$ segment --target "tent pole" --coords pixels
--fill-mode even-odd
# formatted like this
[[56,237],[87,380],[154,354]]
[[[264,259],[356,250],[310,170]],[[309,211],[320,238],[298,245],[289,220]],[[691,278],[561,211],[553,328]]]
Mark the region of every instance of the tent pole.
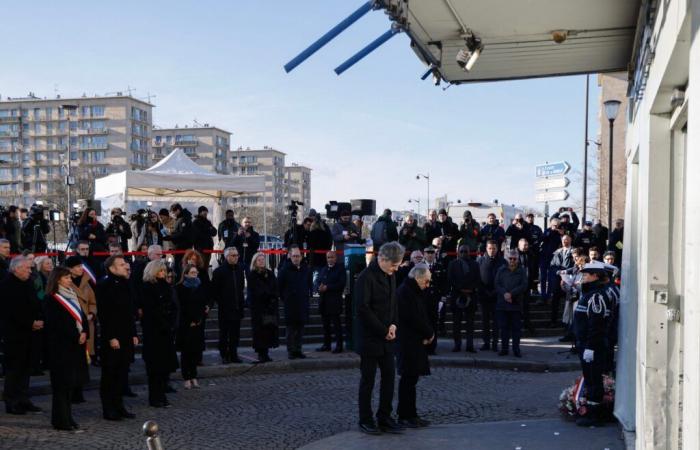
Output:
[[[266,250],[269,243],[268,241],[267,218],[266,195],[266,187],[263,193],[263,224],[264,238],[264,242],[263,249],[265,249]],[[268,263],[268,257],[266,253],[266,263]]]

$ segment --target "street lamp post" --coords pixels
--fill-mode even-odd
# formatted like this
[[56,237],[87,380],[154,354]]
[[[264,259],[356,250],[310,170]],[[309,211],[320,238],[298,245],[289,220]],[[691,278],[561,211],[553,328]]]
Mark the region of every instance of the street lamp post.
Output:
[[608,177],[608,233],[612,232],[612,209],[613,187],[613,140],[614,122],[617,116],[621,102],[617,100],[607,100],[604,104],[606,115],[609,122],[609,154]]
[[587,200],[588,166],[588,147],[589,143],[588,136],[589,103],[589,74],[586,75],[585,111],[585,115],[584,160],[583,183],[583,216],[582,220],[585,225],[587,218]]
[[426,213],[426,217],[430,207],[430,175],[429,173],[425,174],[420,174],[420,173],[416,175],[416,180],[420,180],[421,177],[426,179],[427,181],[427,194]]
[[77,110],[78,106],[74,104],[63,104],[62,108],[66,114],[67,126],[67,135],[66,158],[66,171],[65,182],[67,194],[66,213],[66,221],[70,227],[71,203],[71,186],[74,184],[71,173],[71,121],[70,117],[73,112]]

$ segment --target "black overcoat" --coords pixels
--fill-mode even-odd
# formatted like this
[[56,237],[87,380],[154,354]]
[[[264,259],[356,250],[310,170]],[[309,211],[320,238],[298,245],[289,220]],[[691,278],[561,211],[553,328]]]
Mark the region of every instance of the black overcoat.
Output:
[[[137,336],[133,313],[133,307],[131,290],[127,279],[115,276],[111,272],[97,283],[96,292],[98,318],[100,329],[100,348],[102,365],[114,366],[131,363],[134,351],[133,338]],[[117,339],[120,345],[120,349],[112,349],[109,343],[110,339]]]
[[165,280],[159,279],[154,283],[144,282],[142,290],[143,316],[141,320],[143,335],[143,345],[142,356],[149,370],[154,369],[162,373],[169,373],[175,371],[178,365],[173,332],[176,313],[176,305],[173,295],[173,289]]
[[397,290],[396,294],[398,306],[398,316],[397,339],[398,343],[397,360],[397,370],[400,375],[413,376],[430,375],[430,368],[428,356],[423,340],[428,339],[434,336],[434,331],[431,326],[424,306],[426,301],[426,291],[420,289],[415,279],[408,278]]
[[[66,308],[51,295],[47,295],[45,304],[46,312],[46,329],[48,341],[49,365],[52,384],[57,384],[67,388],[82,386],[89,380],[89,376],[86,347],[87,343],[79,344],[80,334],[76,325],[76,321]],[[83,331],[89,338],[89,330],[87,318],[76,301],[82,320]]]
[[211,283],[211,298],[218,306],[218,316],[219,320],[241,320],[244,316],[244,275],[242,267],[239,264],[233,265],[225,263],[214,270]]
[[32,328],[34,320],[42,320],[43,313],[31,278],[24,282],[11,273],[8,273],[0,284],[1,299],[0,306],[2,312],[1,316],[4,347],[4,363],[6,368],[20,367],[30,362],[34,332]]
[[397,325],[398,319],[397,303],[395,296],[395,279],[394,275],[389,276],[380,268],[375,258],[367,268],[362,271],[355,282],[354,297],[353,301],[356,312],[355,328],[356,344],[356,352],[361,355],[374,356],[380,356],[394,351],[393,342],[386,340],[390,325]]
[[253,331],[253,348],[257,350],[263,350],[279,346],[279,294],[277,285],[277,281],[274,274],[271,270],[267,269],[261,273],[255,270],[251,271],[247,276],[248,284],[248,300],[251,310],[251,319]]
[[[178,350],[183,351],[196,352],[203,351],[205,347],[204,339],[199,327],[205,316],[205,308],[207,304],[207,300],[205,296],[205,291],[201,284],[196,288],[189,288],[182,284],[178,284],[176,289],[179,306],[179,319],[176,344]],[[197,326],[191,326],[192,322],[198,324]]]
[[309,299],[312,289],[312,278],[311,273],[307,265],[303,262],[297,267],[288,260],[279,272],[278,286],[284,306],[285,320],[287,324],[304,324],[308,323],[309,317]]
[[319,312],[322,315],[340,315],[343,311],[343,294],[346,283],[346,274],[345,267],[341,264],[335,264],[333,267],[325,266],[320,271],[318,279],[319,284],[323,284],[327,286],[327,291],[320,293]]

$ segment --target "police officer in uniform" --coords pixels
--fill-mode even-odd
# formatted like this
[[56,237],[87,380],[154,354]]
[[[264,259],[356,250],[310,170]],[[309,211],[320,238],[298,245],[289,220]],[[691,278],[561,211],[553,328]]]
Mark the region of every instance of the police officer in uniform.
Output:
[[[426,297],[427,301],[425,310],[427,314],[430,325],[433,330],[438,330],[439,314],[441,308],[440,304],[445,294],[445,289],[446,271],[444,266],[437,260],[435,247],[429,246],[424,249],[424,263],[427,264],[432,276],[432,281],[426,290]],[[427,345],[428,355],[436,355],[437,339],[434,339]],[[444,310],[445,306],[443,301],[442,309]]]
[[587,264],[581,269],[582,277],[582,294],[576,305],[574,313],[574,327],[576,338],[576,346],[578,350],[587,393],[586,396],[589,406],[587,414],[577,419],[577,425],[582,426],[598,425],[602,423],[600,407],[604,392],[603,383],[603,374],[608,364],[608,338],[611,300],[609,295],[606,266],[602,263],[596,261]]

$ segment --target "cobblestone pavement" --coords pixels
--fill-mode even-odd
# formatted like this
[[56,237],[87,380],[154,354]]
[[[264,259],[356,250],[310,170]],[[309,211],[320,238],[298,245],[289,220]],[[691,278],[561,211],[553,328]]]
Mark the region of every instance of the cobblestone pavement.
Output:
[[[46,411],[40,415],[10,416],[0,412],[0,449],[130,449],[146,448],[140,429],[145,420],[155,420],[160,426],[165,450],[179,449],[294,448],[340,432],[355,429],[357,420],[357,390],[359,370],[335,370],[327,371],[281,374],[253,374],[204,380],[202,390],[183,391],[169,395],[173,408],[157,409],[146,407],[146,386],[133,386],[139,397],[127,400],[128,407],[137,414],[137,419],[119,422],[102,421],[98,391],[86,392],[87,403],[74,407],[74,416],[86,433],[76,434],[55,432],[50,426],[50,396],[43,396],[32,399]],[[431,376],[422,378],[418,386],[419,414],[440,424],[508,420],[551,418],[558,416],[557,399],[563,387],[571,383],[577,374],[573,372],[551,373],[537,373],[457,368],[436,368]]]

